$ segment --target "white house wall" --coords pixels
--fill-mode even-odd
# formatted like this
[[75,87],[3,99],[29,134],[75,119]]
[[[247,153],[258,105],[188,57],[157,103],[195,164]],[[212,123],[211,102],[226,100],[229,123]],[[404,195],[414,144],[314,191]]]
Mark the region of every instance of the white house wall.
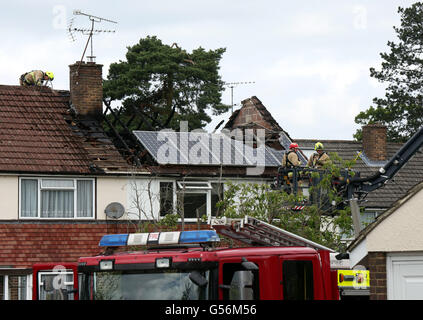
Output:
[[386,218],[373,230],[367,235],[367,250],[370,252],[394,252],[415,251],[419,251],[423,250],[423,238],[422,234],[423,226],[423,188],[407,201],[400,206],[396,211]]
[[[109,203],[114,202],[118,202],[123,204],[126,209],[128,207],[127,198],[127,192],[128,178],[124,177],[103,177],[97,178],[96,189],[96,199],[97,219],[102,220],[107,219],[104,210]],[[2,197],[3,201],[0,201],[0,220],[15,220],[19,218],[19,177],[11,175],[0,176],[0,189],[2,193]]]
[[118,202],[122,204],[127,210],[128,206],[127,197],[128,182],[128,178],[124,177],[98,177],[97,180],[97,190],[96,194],[97,202],[97,219],[102,220],[107,219],[104,211],[107,205],[113,202]]
[[[96,177],[96,218],[100,220],[107,219],[104,211],[107,205],[113,202],[119,202],[124,206],[128,214],[120,219],[139,219],[139,211],[144,219],[158,218],[160,207],[160,181],[177,181],[177,179],[161,178],[139,177],[135,178],[131,177]],[[0,202],[0,220],[15,220],[19,218],[19,177],[11,175],[4,175],[0,177],[0,187],[2,191],[2,197],[3,201]],[[265,183],[264,179],[224,179],[225,183],[229,181],[236,184],[241,183]],[[202,179],[202,181],[218,182],[218,179]],[[137,205],[137,199],[139,200]]]
[[0,201],[0,220],[8,220],[17,219],[19,215],[19,205],[18,198],[19,178],[16,176],[0,176],[0,183],[1,197],[2,201]]

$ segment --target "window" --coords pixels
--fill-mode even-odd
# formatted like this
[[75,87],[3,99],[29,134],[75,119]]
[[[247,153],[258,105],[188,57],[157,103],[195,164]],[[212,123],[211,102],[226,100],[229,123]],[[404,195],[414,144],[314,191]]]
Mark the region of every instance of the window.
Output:
[[178,181],[177,183],[179,188],[181,189],[188,190],[198,190],[202,189],[204,190],[208,190],[212,188],[210,183],[209,182],[195,181]]
[[173,182],[160,182],[160,216],[164,216],[167,214],[172,214],[174,210],[174,202],[173,198],[174,194],[174,186]]
[[32,275],[2,275],[0,278],[0,300],[27,300],[31,299],[31,281]]
[[213,216],[217,216],[218,210],[219,210],[216,205],[219,201],[223,200],[224,195],[223,190],[224,192],[224,187],[223,183],[211,183],[211,188],[212,186],[211,193],[211,215]]
[[299,261],[297,260],[293,261],[287,260],[283,262],[283,295],[285,300],[313,300],[314,295],[313,280],[313,266],[312,261]]
[[[216,204],[223,199],[223,183],[218,183],[206,181],[177,181],[174,189],[174,184],[171,182],[160,182],[160,215],[163,216],[168,213],[173,211],[174,205],[177,212],[184,212],[184,219],[197,219],[197,217],[201,218],[203,216],[216,216],[217,212]],[[174,204],[173,199],[177,199]],[[174,193],[177,196],[173,197]]]
[[73,279],[73,270],[53,271],[47,270],[49,271],[39,272],[38,275],[38,292],[39,300],[74,300],[74,294],[72,291],[74,286]]
[[20,178],[20,217],[23,218],[77,218],[94,218],[94,179],[70,179],[36,178]]
[[204,215],[207,215],[207,192],[179,192],[178,195],[178,208],[182,213],[182,208],[184,213],[184,218],[200,218]]

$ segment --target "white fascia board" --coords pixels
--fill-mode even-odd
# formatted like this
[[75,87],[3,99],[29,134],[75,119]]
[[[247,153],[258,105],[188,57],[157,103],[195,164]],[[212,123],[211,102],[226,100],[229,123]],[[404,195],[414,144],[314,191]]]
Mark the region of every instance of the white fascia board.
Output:
[[357,265],[362,259],[366,257],[368,253],[367,246],[367,238],[365,237],[364,239],[360,241],[360,242],[349,254],[350,263],[351,267],[353,267]]

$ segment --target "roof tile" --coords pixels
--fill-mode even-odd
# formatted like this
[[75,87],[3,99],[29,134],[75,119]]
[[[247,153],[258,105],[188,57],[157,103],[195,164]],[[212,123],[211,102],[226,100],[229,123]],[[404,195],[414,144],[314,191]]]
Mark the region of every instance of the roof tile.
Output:
[[[117,168],[127,170],[127,164],[113,145],[106,137],[99,124],[91,120],[89,128],[78,126],[84,120],[75,120],[71,127],[69,123],[69,92],[56,90],[45,87],[40,88],[0,85],[0,172],[36,172],[75,173],[84,174],[91,173],[90,168],[94,163],[102,170],[107,171],[109,166],[113,170]],[[99,153],[107,162],[97,161]],[[85,143],[89,139],[97,143],[89,144]]]

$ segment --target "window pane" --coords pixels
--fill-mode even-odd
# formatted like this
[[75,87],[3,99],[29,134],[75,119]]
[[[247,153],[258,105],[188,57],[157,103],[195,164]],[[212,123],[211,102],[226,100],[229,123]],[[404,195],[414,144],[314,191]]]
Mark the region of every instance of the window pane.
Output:
[[184,218],[197,218],[197,210],[199,218],[207,214],[207,194],[201,193],[178,193],[178,208],[181,212],[182,207],[184,210]]
[[8,278],[8,299],[11,300],[26,300],[27,291],[26,284],[27,276],[25,275],[18,276],[12,275],[11,274]]
[[213,216],[217,216],[218,214],[218,208],[217,210],[216,205],[219,201],[223,200],[223,183],[212,183],[211,186],[212,186],[211,195],[211,215]]
[[89,180],[78,180],[77,183],[77,217],[93,217],[93,181]]
[[184,190],[191,189],[211,189],[210,183],[209,182],[195,181],[179,181],[177,182],[179,189],[186,189]]
[[2,275],[0,275],[0,300],[4,300],[5,299],[4,294],[4,276]]
[[[62,272],[59,274],[52,272],[44,274],[41,274],[41,278],[39,284],[39,300],[74,300],[74,294],[67,292],[73,290],[73,273],[69,272]],[[63,283],[57,282],[55,286],[56,277],[62,277]],[[49,282],[52,288],[45,289],[44,285]],[[58,288],[56,287],[58,283],[60,284]]]
[[38,181],[31,179],[21,179],[21,217],[37,217],[38,203]]
[[62,190],[41,190],[41,217],[46,218],[74,218],[74,191]]
[[285,300],[312,300],[314,296],[313,279],[313,268],[312,261],[290,261],[288,260],[283,262],[283,294]]
[[42,179],[42,182],[41,187],[44,188],[74,188],[74,181],[72,180],[52,179]]
[[173,186],[173,182],[160,182],[160,216],[163,216],[167,214],[172,214],[173,212],[173,192],[174,194]]

